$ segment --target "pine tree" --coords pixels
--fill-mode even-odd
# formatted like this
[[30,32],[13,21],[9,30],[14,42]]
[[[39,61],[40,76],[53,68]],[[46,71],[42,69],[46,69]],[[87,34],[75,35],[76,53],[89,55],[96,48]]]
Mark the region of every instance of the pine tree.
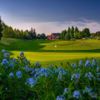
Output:
[[75,38],[74,33],[74,27],[72,25],[71,32],[71,37],[72,39]]
[[71,30],[69,26],[67,36],[67,40],[70,40],[71,38]]
[[65,30],[64,29],[61,33],[60,38],[65,40],[66,38],[67,31]]
[[75,29],[75,38],[77,39],[81,39],[82,37],[81,33],[77,27]]
[[31,28],[31,31],[29,32],[31,40],[32,39],[36,39],[36,33],[35,29]]
[[3,30],[2,25],[2,21],[0,16],[0,41],[2,37],[2,32]]

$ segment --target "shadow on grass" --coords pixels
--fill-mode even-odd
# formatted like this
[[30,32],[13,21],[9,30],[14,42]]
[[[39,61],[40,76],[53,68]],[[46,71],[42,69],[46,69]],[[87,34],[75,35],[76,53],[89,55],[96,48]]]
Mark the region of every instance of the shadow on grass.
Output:
[[90,50],[40,50],[40,52],[57,52],[60,53],[58,52],[65,53],[100,53],[100,49],[92,49]]
[[9,39],[7,40],[2,40],[5,42],[6,41],[8,43],[9,41],[9,45],[7,45],[2,42],[0,42],[0,50],[3,49],[5,49],[11,51],[20,51],[35,52],[50,52],[65,53],[100,53],[100,49],[96,49],[84,50],[44,50],[42,49],[46,46],[42,44],[45,43],[50,43],[55,41],[50,41],[44,40],[46,41],[42,40],[33,40],[35,41],[31,40],[14,40],[16,41],[12,40],[11,42],[11,39]]

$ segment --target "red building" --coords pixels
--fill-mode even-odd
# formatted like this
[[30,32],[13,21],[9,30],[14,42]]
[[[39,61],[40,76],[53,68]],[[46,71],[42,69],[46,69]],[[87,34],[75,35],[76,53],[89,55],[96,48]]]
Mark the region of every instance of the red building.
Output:
[[47,39],[50,40],[55,40],[60,38],[60,33],[52,33],[52,34],[47,36]]

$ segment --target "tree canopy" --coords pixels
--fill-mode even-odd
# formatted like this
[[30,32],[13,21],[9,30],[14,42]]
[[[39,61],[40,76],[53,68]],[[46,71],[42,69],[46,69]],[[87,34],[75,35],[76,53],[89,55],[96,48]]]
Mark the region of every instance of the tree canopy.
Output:
[[0,40],[1,40],[3,27],[2,26],[2,21],[0,16]]
[[61,37],[59,38],[66,40],[76,39],[89,38],[91,35],[90,30],[88,28],[84,28],[81,32],[78,28],[79,27],[75,27],[71,26],[73,27],[68,27],[68,29],[61,32]]

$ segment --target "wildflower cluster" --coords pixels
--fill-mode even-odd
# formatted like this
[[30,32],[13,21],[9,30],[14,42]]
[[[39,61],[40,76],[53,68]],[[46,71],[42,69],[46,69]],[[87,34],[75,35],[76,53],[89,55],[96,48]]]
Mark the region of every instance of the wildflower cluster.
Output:
[[26,58],[23,51],[22,51],[17,59],[13,58],[10,57],[10,53],[5,50],[2,50],[2,59],[0,59],[0,99],[3,100],[20,100],[29,100],[74,100],[89,100],[93,99],[98,100],[100,99],[100,84],[99,86],[100,80],[100,68],[95,59],[90,60],[88,59],[85,61],[81,60],[77,63],[71,64],[66,65],[66,67],[59,66],[61,67],[53,66],[49,66],[45,68],[41,66],[42,65],[38,62],[32,65]]

